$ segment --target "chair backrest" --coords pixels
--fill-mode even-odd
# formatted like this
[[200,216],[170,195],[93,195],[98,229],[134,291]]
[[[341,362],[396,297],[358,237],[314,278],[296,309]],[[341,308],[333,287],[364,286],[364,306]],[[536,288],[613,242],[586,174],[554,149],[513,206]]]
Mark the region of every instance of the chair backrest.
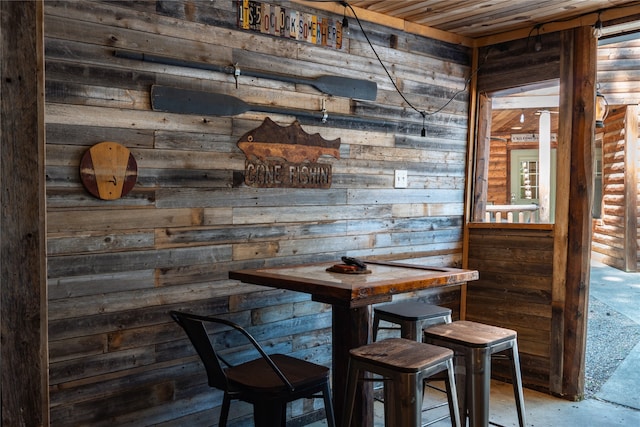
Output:
[[199,316],[183,312],[171,311],[169,315],[183,328],[202,361],[205,367],[208,379],[209,386],[224,390],[228,390],[228,381],[223,367],[208,336],[205,326],[205,322],[218,323],[227,324],[221,319]]
[[217,354],[206,332],[205,323],[216,323],[225,325],[234,329],[244,335],[246,339],[250,342],[271,369],[292,392],[294,388],[290,381],[283,373],[255,339],[252,335],[239,325],[226,319],[210,317],[175,311],[171,311],[170,315],[185,331],[200,357],[205,367],[208,377],[208,383],[210,386],[229,391],[229,384],[227,376],[221,362],[228,366],[232,366]]

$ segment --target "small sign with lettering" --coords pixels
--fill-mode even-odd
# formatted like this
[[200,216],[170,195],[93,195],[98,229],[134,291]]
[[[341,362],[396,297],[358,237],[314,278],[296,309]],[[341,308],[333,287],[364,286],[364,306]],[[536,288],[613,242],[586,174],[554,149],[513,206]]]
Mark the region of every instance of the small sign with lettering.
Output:
[[238,24],[240,28],[280,37],[284,37],[337,49],[342,49],[343,43],[342,21],[327,18],[286,8],[282,6],[259,1],[238,0]]

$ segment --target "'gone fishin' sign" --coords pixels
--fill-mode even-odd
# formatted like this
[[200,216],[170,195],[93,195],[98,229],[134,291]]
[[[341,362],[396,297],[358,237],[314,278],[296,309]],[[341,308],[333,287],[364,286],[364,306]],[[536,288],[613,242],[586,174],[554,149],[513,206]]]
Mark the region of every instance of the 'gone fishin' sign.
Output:
[[304,132],[297,121],[286,127],[281,127],[267,117],[260,126],[242,136],[237,144],[246,155],[245,170],[245,184],[252,187],[275,188],[330,188],[332,172],[331,164],[318,162],[320,156],[327,155],[339,159],[340,138],[333,140],[325,140],[318,134],[311,135]]

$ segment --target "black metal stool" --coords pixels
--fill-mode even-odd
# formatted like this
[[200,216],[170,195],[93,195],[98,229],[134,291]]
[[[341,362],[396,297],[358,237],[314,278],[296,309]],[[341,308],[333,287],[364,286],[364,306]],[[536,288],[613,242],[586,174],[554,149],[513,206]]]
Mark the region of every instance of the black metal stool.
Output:
[[391,427],[420,427],[422,418],[423,382],[429,377],[445,370],[448,374],[446,384],[449,410],[453,426],[460,427],[455,377],[453,366],[453,350],[402,338],[390,338],[350,350],[347,386],[342,423],[343,427],[350,426],[354,404],[356,388],[361,373],[368,372],[382,376],[384,381],[385,425]]
[[526,423],[523,393],[517,342],[517,332],[512,330],[469,321],[456,321],[452,323],[433,326],[424,330],[424,340],[428,343],[453,349],[457,358],[464,357],[465,379],[464,388],[458,387],[465,392],[459,392],[460,418],[466,426],[467,408],[470,421],[470,427],[487,427],[489,422],[489,403],[491,372],[491,356],[496,353],[505,352],[510,361],[513,387],[520,427],[524,427]]
[[[421,342],[423,338],[423,329],[428,326],[443,323],[451,323],[451,309],[447,308],[415,301],[401,301],[401,302],[374,307],[373,328],[373,341],[376,341],[379,329],[400,329],[402,338],[410,339],[416,341]],[[379,324],[381,320],[389,322],[400,326],[398,327],[380,327]]]

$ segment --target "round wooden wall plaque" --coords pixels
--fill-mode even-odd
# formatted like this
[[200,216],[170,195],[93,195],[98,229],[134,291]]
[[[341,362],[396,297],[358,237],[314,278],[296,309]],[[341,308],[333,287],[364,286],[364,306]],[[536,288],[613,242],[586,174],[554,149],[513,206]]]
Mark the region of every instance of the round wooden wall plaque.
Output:
[[81,180],[86,189],[96,197],[105,200],[114,200],[125,196],[135,186],[137,179],[137,162],[128,149],[123,145],[113,142],[101,142],[91,147],[83,156],[80,165]]

